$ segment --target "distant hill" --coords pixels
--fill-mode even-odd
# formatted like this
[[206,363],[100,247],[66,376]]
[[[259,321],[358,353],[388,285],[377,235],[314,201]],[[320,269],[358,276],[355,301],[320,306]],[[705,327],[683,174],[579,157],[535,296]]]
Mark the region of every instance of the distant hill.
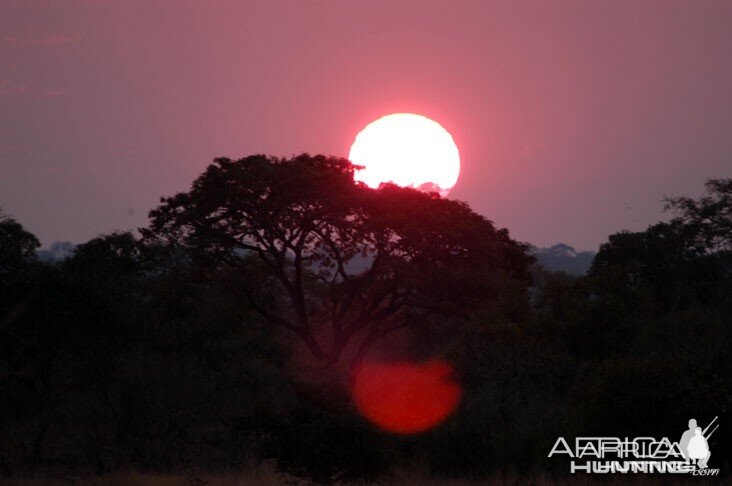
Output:
[[560,243],[547,248],[533,248],[532,253],[537,259],[538,263],[547,270],[554,271],[562,271],[571,275],[583,275],[587,273],[597,252],[585,251],[578,252],[572,247],[564,243]]
[[48,249],[42,249],[37,251],[38,258],[43,262],[48,263],[53,263],[64,259],[70,256],[76,246],[75,244],[65,241],[63,242],[53,242]]

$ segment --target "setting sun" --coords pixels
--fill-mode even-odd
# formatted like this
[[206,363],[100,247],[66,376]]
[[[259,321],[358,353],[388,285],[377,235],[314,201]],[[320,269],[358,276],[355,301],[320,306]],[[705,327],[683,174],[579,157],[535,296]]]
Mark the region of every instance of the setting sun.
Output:
[[428,191],[434,191],[446,196],[457,181],[460,170],[460,161],[458,149],[450,133],[438,123],[421,115],[405,113],[398,113],[385,116],[367,125],[357,136],[350,150],[349,159],[354,163],[365,167],[356,173],[355,179],[375,188],[382,183],[391,182],[404,187],[412,187]]

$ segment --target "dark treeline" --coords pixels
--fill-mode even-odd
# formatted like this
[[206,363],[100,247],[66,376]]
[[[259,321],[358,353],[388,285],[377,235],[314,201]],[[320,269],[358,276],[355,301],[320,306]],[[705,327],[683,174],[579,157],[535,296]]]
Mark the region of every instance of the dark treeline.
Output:
[[[9,216],[0,219],[0,476],[26,475],[46,471],[106,473],[121,469],[165,471],[244,469],[262,461],[272,461],[280,471],[321,482],[375,478],[395,468],[425,467],[436,476],[477,476],[503,470],[567,472],[567,461],[546,459],[557,436],[679,437],[692,416],[702,425],[718,414],[721,426],[710,441],[712,467],[730,467],[732,379],[732,179],[709,180],[705,197],[667,199],[673,218],[640,232],[615,233],[600,249],[586,277],[543,271],[529,254],[529,248],[459,202],[387,184],[377,191],[352,183],[353,168],[344,159],[302,156],[287,160],[256,156],[236,161],[217,159],[186,193],[163,199],[144,230],[104,235],[80,245],[63,261],[45,264],[35,257],[40,242]],[[381,432],[359,415],[349,399],[348,384],[362,363],[372,360],[423,360],[437,357],[454,364],[464,397],[454,415],[433,430],[410,437]]]

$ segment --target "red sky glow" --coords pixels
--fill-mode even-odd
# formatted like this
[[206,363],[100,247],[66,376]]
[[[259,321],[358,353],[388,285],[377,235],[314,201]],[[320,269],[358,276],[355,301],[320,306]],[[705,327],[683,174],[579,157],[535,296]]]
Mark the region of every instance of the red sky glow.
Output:
[[4,0],[0,5],[0,206],[48,244],[59,239],[80,243],[98,234],[143,226],[160,196],[184,190],[214,157],[268,153],[285,156],[306,152],[347,156],[355,136],[366,124],[388,113],[419,113],[447,127],[460,150],[461,174],[449,197],[463,200],[520,240],[543,247],[562,241],[581,249],[595,249],[610,234],[624,229],[640,230],[662,218],[663,195],[700,195],[705,177],[732,177],[732,55],[732,2],[659,0],[626,1],[342,1],[181,1]]

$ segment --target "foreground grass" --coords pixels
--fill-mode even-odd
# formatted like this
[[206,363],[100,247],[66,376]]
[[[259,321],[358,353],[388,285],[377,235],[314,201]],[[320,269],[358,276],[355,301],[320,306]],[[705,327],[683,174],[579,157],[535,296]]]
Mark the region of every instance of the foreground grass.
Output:
[[46,486],[72,484],[76,485],[109,486],[198,486],[213,485],[232,486],[236,485],[247,486],[251,485],[274,486],[292,484],[291,480],[277,474],[221,474],[213,475],[205,474],[199,475],[155,474],[128,473],[124,474],[113,474],[106,476],[70,476],[55,478],[18,479],[14,478],[4,479],[0,478],[0,486]]
[[[306,485],[310,483],[287,476],[268,468],[258,468],[257,470],[240,473],[218,474],[183,474],[117,473],[104,476],[70,476],[39,478],[0,478],[0,486],[47,486],[73,484],[77,485],[112,486],[254,486]],[[664,475],[648,476],[625,476],[619,475],[604,477],[581,475],[557,479],[544,474],[533,475],[497,474],[483,478],[456,478],[452,479],[436,478],[421,473],[398,471],[373,484],[381,486],[467,486],[477,485],[496,486],[502,485],[521,486],[605,485],[610,486],[639,485],[695,485],[701,482],[705,484],[725,484],[720,478],[708,478],[680,477]]]

